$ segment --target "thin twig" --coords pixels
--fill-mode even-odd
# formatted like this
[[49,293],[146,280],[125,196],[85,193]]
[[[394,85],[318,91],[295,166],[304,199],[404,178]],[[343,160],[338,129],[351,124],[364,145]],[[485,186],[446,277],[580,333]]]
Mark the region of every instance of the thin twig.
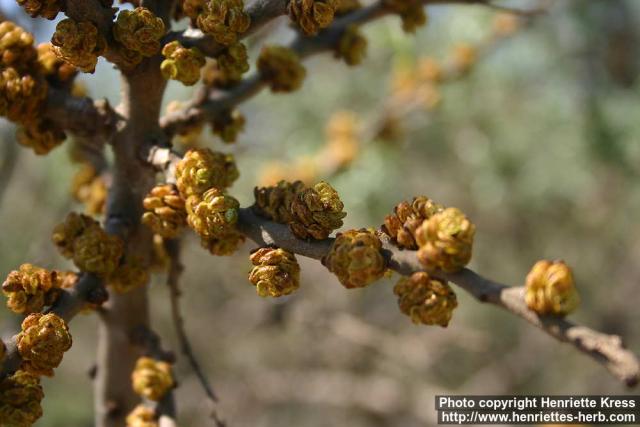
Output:
[[217,413],[216,406],[218,398],[196,357],[194,353],[193,348],[186,332],[184,318],[181,311],[180,302],[181,292],[179,282],[184,268],[181,262],[180,257],[181,250],[180,245],[180,241],[176,239],[165,240],[165,247],[170,260],[169,268],[167,276],[167,285],[170,291],[171,312],[172,320],[174,324],[179,344],[183,355],[185,355],[205,393],[207,397],[211,412],[211,416],[217,427],[222,427],[226,424],[219,417]]

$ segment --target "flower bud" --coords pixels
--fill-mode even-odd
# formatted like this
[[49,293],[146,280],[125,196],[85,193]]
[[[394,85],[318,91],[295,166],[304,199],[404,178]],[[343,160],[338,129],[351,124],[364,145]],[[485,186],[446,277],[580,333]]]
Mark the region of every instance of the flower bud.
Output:
[[342,33],[335,51],[335,56],[344,60],[347,65],[352,66],[359,65],[366,56],[367,48],[367,40],[355,25],[351,25]]
[[52,21],[64,8],[64,0],[17,0],[17,3],[24,8],[25,12],[34,18],[39,16]]
[[311,239],[322,240],[327,238],[333,230],[340,228],[343,224],[342,219],[347,215],[343,210],[344,206],[336,190],[328,183],[321,181],[311,188],[307,188],[298,193],[291,203],[290,212],[292,216],[292,220],[289,224],[291,230],[299,239]]
[[134,391],[139,395],[153,401],[159,401],[165,396],[167,392],[173,388],[174,384],[171,367],[169,363],[157,360],[147,357],[140,357],[137,361],[132,374],[132,383]]
[[176,165],[176,175],[177,187],[183,198],[187,198],[192,195],[201,195],[210,188],[215,187],[221,189],[227,189],[238,178],[239,174],[234,159],[232,155],[219,152],[214,152],[206,148],[201,149],[192,149],[188,151],[180,162]]
[[185,203],[178,191],[176,186],[172,184],[158,185],[153,188],[143,201],[143,206],[146,211],[143,215],[142,219],[142,223],[148,226],[155,233],[163,237],[174,238],[178,236],[186,224],[186,212]]
[[206,239],[218,239],[234,229],[238,219],[239,202],[231,196],[225,194],[216,188],[211,188],[201,196],[192,196],[187,200],[186,207],[188,216],[187,221],[190,227],[196,231],[201,238]]
[[298,55],[290,49],[280,46],[264,46],[257,61],[257,66],[262,79],[269,84],[272,92],[291,92],[300,88],[306,75],[306,69],[301,64]]
[[266,187],[254,187],[254,194],[255,202],[252,209],[259,215],[279,223],[287,224],[294,220],[291,211],[291,205],[293,201],[297,196],[306,186],[300,181],[296,181],[292,183],[285,181],[280,181],[277,185]]
[[64,19],[57,24],[55,33],[53,34],[51,42],[53,46],[54,53],[63,60],[85,72],[94,73],[98,56],[102,55],[106,48],[106,42],[94,24],[88,21],[83,21],[79,22],[72,19]]
[[23,362],[22,369],[34,375],[42,375],[53,376],[53,369],[59,365],[65,352],[72,347],[72,339],[65,321],[53,313],[44,314],[34,313],[26,317],[22,324],[22,330],[17,337],[17,347]]
[[384,223],[381,227],[382,231],[391,237],[391,241],[400,248],[415,250],[419,248],[416,242],[416,230],[423,222],[445,208],[425,196],[414,197],[413,202],[403,201],[394,208],[394,214],[385,217]]
[[0,382],[0,425],[7,426],[25,427],[30,426],[36,422],[43,414],[41,404],[44,394],[39,378],[27,372],[19,370],[12,375],[8,376]]
[[264,297],[278,297],[287,295],[299,288],[300,274],[300,267],[294,254],[283,249],[272,247],[263,247],[252,252],[250,259],[254,266],[249,275],[249,281],[254,285],[259,296]]
[[104,213],[108,194],[107,184],[103,176],[98,173],[92,165],[85,163],[81,169],[73,177],[71,188],[71,192],[74,198],[85,206],[85,212],[90,215],[99,215]]
[[47,120],[36,120],[38,121],[26,123],[18,129],[16,136],[18,143],[26,147],[31,148],[36,155],[44,155],[63,143],[66,138],[64,131]]
[[86,215],[73,212],[68,214],[63,223],[57,225],[54,229],[52,235],[52,240],[62,255],[67,258],[73,258],[73,246],[76,239],[86,231],[89,227],[99,227],[99,224],[92,218]]
[[211,122],[212,132],[217,135],[226,143],[234,143],[237,139],[238,134],[244,130],[245,124],[245,117],[237,110],[224,110],[214,117],[214,118]]
[[30,72],[37,56],[36,50],[33,45],[34,39],[32,35],[19,26],[10,21],[5,21],[0,23],[0,64],[4,67],[12,67],[23,72]]
[[149,9],[142,7],[138,7],[132,11],[126,10],[120,11],[113,27],[113,34],[115,39],[127,49],[138,53],[145,57],[149,57],[155,55],[160,49],[160,39],[165,35],[165,26],[161,18],[157,17]]
[[150,277],[149,266],[145,263],[141,257],[133,255],[125,257],[124,262],[117,266],[115,270],[108,276],[107,283],[111,289],[117,293],[122,294],[129,292],[145,285],[149,282]]
[[126,427],[158,427],[158,419],[153,409],[141,404],[139,404],[127,415],[126,420]]
[[457,306],[457,299],[455,294],[449,285],[445,282],[432,278],[426,272],[417,272],[408,277],[402,277],[394,287],[394,294],[398,296],[398,304],[401,312],[411,318],[412,322],[416,324],[435,325],[446,327],[451,319],[453,311]]
[[108,234],[99,226],[93,226],[88,228],[79,236],[75,240],[73,244],[73,260],[75,264],[80,270],[93,273],[99,276],[106,276],[115,270],[123,253],[123,241],[117,236]]
[[196,48],[185,48],[176,40],[165,45],[162,52],[166,59],[161,64],[161,72],[166,79],[178,80],[187,86],[191,86],[197,83],[200,78],[200,74],[201,68],[205,65],[206,61],[204,55]]
[[339,0],[291,0],[287,8],[290,19],[297,24],[300,29],[308,36],[313,36],[317,34],[319,30],[327,27],[332,23],[336,10],[338,6]]
[[245,240],[245,236],[236,230],[235,229],[231,229],[220,234],[215,237],[205,237],[201,238],[201,246],[209,251],[212,255],[219,256],[228,256],[234,254]]
[[579,303],[579,296],[576,289],[571,269],[563,261],[551,261],[543,260],[537,262],[528,274],[526,279],[525,290],[525,302],[530,309],[541,315],[553,315],[564,316],[570,313],[576,309]]
[[399,15],[402,21],[402,27],[405,32],[410,33],[415,32],[417,28],[426,24],[427,22],[427,18],[423,4],[420,0],[384,0],[382,3],[395,13]]
[[41,108],[43,103],[46,98],[48,88],[46,82],[42,79],[35,78],[30,75],[22,75],[15,69],[11,67],[0,70],[0,116],[4,116],[11,121],[23,123],[31,122],[35,120],[39,117]]
[[203,9],[199,14],[197,18],[197,25],[203,32],[212,36],[216,42],[228,46],[237,42],[239,35],[247,31],[250,25],[251,21],[249,14],[244,11],[244,4],[242,0],[208,0],[204,5]]
[[386,270],[386,263],[381,253],[382,245],[375,233],[366,229],[352,230],[337,234],[336,239],[329,253],[322,262],[330,271],[336,275],[342,285],[348,289],[365,287],[382,277]]
[[419,245],[418,258],[423,265],[429,270],[440,269],[446,272],[455,272],[461,270],[471,259],[475,227],[460,210],[453,208],[448,208],[435,214],[421,224],[416,231],[416,241]]
[[57,56],[54,51],[51,43],[42,43],[37,46],[38,63],[41,73],[46,76],[49,80],[61,85],[70,81],[78,75],[78,69],[72,65],[64,61]]
[[49,305],[57,298],[57,292],[61,286],[63,278],[55,271],[51,271],[29,264],[22,264],[18,270],[10,272],[2,286],[2,290],[5,296],[8,298],[7,305],[13,312],[20,314],[29,314],[42,311],[45,305]]

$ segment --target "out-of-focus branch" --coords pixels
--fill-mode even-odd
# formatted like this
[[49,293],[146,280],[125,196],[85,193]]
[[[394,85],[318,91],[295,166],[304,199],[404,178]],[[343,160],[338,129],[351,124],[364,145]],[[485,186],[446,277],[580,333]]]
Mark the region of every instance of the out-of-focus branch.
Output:
[[51,88],[50,87],[44,113],[44,117],[51,121],[63,130],[69,131],[80,136],[86,136],[108,138],[115,132],[117,126],[120,121],[125,119],[115,111],[106,100],[99,100],[95,101],[87,97],[74,97],[67,91]]
[[169,269],[167,275],[167,285],[170,291],[171,311],[172,317],[182,354],[186,357],[203,389],[207,398],[211,417],[217,427],[221,427],[225,425],[219,418],[216,409],[216,404],[218,399],[210,383],[196,358],[185,328],[184,319],[180,306],[180,302],[181,292],[179,283],[183,268],[180,257],[181,252],[180,247],[180,241],[175,239],[165,241],[165,247],[170,260]]
[[[168,114],[161,119],[161,126],[169,136],[194,123],[211,120],[222,111],[227,110],[251,98],[261,92],[267,85],[257,74],[247,78],[229,90],[213,90],[204,96],[199,94],[181,110]],[[302,58],[332,50],[346,29],[355,24],[361,25],[392,13],[381,0],[372,4],[349,13],[337,19],[326,29],[322,31],[315,37],[307,37],[299,34],[289,46]],[[486,0],[423,0],[423,4],[427,5],[444,4],[486,4]],[[264,0],[256,3],[269,4],[270,0]]]
[[[468,269],[455,273],[434,272],[434,276],[440,277],[454,283],[469,293],[481,302],[487,302],[500,307],[525,320],[560,341],[571,344],[578,350],[590,356],[597,362],[604,366],[614,376],[630,387],[635,386],[640,378],[640,364],[636,355],[625,348],[619,336],[604,334],[583,326],[577,325],[561,317],[549,316],[541,316],[528,309],[524,301],[524,288],[507,286],[487,279]],[[333,242],[332,239],[310,242],[299,240],[290,231],[287,226],[266,220],[256,215],[249,209],[245,208],[240,211],[238,227],[245,235],[260,245],[268,245],[272,244],[301,255],[320,260],[327,254]],[[389,268],[403,275],[408,275],[425,269],[417,259],[415,251],[400,251],[385,241],[383,252]]]
[[[287,0],[256,0],[245,9],[251,18],[251,24],[248,30],[241,37],[246,37],[254,33],[272,20],[286,13]],[[210,36],[197,29],[191,28],[181,32],[169,32],[165,38],[164,42],[169,42],[175,40],[188,47],[196,47],[206,55],[214,58],[225,46],[218,43]]]

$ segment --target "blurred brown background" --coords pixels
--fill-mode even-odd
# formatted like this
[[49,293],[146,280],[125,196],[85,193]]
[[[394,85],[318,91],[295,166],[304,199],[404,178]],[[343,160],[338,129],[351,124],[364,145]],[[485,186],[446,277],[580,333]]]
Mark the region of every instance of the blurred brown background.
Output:
[[[478,227],[471,268],[498,281],[518,286],[535,260],[562,258],[573,267],[583,302],[574,319],[599,330],[622,335],[631,349],[640,352],[640,321],[638,287],[640,280],[640,92],[639,71],[640,3],[632,0],[556,1],[548,13],[491,49],[465,78],[437,88],[438,104],[416,109],[403,122],[404,136],[392,141],[363,139],[356,159],[346,170],[331,177],[348,210],[346,227],[377,226],[397,202],[421,193],[466,212]],[[392,289],[396,276],[361,290],[346,291],[319,263],[302,258],[302,288],[292,296],[277,300],[259,298],[247,280],[249,243],[235,257],[211,257],[191,235],[185,242],[184,308],[188,332],[221,400],[219,410],[230,426],[418,426],[435,424],[434,397],[435,393],[484,394],[617,394],[629,392],[596,363],[504,312],[482,305],[459,291],[459,306],[448,329],[416,326],[398,311]],[[235,146],[224,146],[207,133],[201,144],[235,153],[242,176],[231,192],[246,206],[252,202],[252,187],[265,178],[264,169],[300,166],[326,145],[325,125],[336,110],[350,110],[368,124],[397,89],[398,74],[411,69],[425,56],[446,60],[458,44],[480,45],[494,30],[495,11],[481,6],[430,6],[430,24],[413,36],[403,34],[397,18],[388,18],[366,27],[370,52],[363,65],[352,70],[327,55],[307,61],[308,77],[302,90],[286,97],[265,93],[241,108],[249,125]],[[69,182],[78,167],[70,162],[64,145],[42,159],[15,144],[11,125],[1,123],[0,273],[2,277],[25,261],[51,268],[72,268],[51,246],[50,230],[70,209],[82,210],[69,196]],[[96,317],[82,315],[71,323],[74,345],[52,379],[45,379],[45,416],[36,424],[41,427],[92,426],[92,391],[88,372],[94,362]],[[175,368],[180,386],[177,394],[181,426],[209,426],[202,391],[182,357]],[[153,323],[167,345],[176,346],[164,277],[156,274],[149,289],[153,302]],[[92,96],[118,101],[117,74],[102,62],[95,75],[81,75]],[[11,0],[2,0],[2,12],[34,32],[39,42],[48,40],[55,24],[27,19]],[[254,38],[252,51],[265,40],[284,42],[292,37],[284,21]],[[20,319],[2,309],[2,330],[5,335],[15,330]],[[190,98],[190,91],[172,82],[165,100]],[[508,4],[524,8],[534,3],[516,0]]]

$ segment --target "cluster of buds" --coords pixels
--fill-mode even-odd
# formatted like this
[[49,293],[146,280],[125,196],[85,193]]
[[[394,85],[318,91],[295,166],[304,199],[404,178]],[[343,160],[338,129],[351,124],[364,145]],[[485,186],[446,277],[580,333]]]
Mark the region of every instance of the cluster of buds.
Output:
[[38,377],[22,370],[18,370],[12,375],[8,376],[0,382],[0,424],[6,426],[15,426],[20,427],[33,425],[43,414],[41,402],[44,397],[44,393]]
[[36,120],[38,121],[25,123],[17,131],[16,136],[18,143],[33,150],[36,155],[43,155],[48,153],[54,148],[60,145],[66,139],[66,134],[60,129],[53,125],[48,120]]
[[244,5],[243,0],[208,0],[200,12],[197,17],[197,25],[203,32],[212,36],[216,42],[227,46],[236,43],[239,35],[247,31],[249,28],[251,21],[249,14],[244,11]]
[[46,19],[53,20],[64,8],[64,0],[17,0],[17,3],[24,8],[25,12],[32,17],[42,17]]
[[97,28],[92,22],[86,21],[76,21],[69,18],[61,21],[57,24],[55,32],[52,37],[51,42],[53,46],[54,53],[61,59],[85,72],[94,73],[98,56],[102,55],[106,48],[106,41]]
[[174,381],[170,364],[163,361],[153,359],[149,357],[140,357],[137,361],[134,369],[132,373],[132,386],[134,391],[139,395],[153,401],[160,401],[174,386]]
[[120,294],[124,294],[147,284],[150,278],[149,268],[141,257],[134,255],[129,255],[124,258],[124,261],[107,277],[107,282],[111,289]]
[[44,314],[40,313],[33,313],[26,317],[22,324],[22,330],[17,336],[17,347],[23,362],[20,368],[36,376],[44,375],[53,376],[53,369],[59,366],[65,352],[71,348],[72,339],[65,321],[53,313]]
[[187,86],[191,86],[195,84],[199,81],[201,68],[205,65],[206,61],[204,55],[196,48],[185,48],[176,40],[165,45],[162,52],[166,59],[161,63],[161,72],[166,79],[178,80]]
[[445,282],[431,277],[426,272],[417,272],[408,277],[402,277],[394,287],[394,294],[398,296],[398,304],[401,312],[410,317],[413,323],[418,324],[447,326],[451,319],[453,311],[457,306],[457,299],[455,294],[449,285]]
[[339,0],[291,0],[288,5],[288,13],[291,20],[296,23],[303,33],[309,36],[313,36],[317,34],[319,30],[327,27],[332,23],[336,10],[338,6]]
[[292,219],[289,224],[291,230],[296,237],[304,240],[311,239],[322,240],[327,238],[331,232],[339,228],[343,225],[343,219],[347,213],[343,211],[344,205],[335,189],[328,183],[322,181],[310,188],[306,188],[299,192],[292,202],[290,208]]
[[190,227],[194,230],[204,239],[215,239],[224,236],[234,229],[238,219],[239,202],[234,198],[224,193],[217,188],[212,187],[201,196],[194,195],[189,197],[186,204],[187,214],[187,221]]
[[475,231],[475,226],[458,208],[447,208],[435,214],[425,221],[416,230],[415,239],[419,246],[418,259],[428,270],[439,269],[446,272],[460,271],[470,261]]
[[564,316],[575,310],[579,303],[579,297],[575,285],[571,269],[563,261],[553,261],[543,260],[536,263],[526,277],[525,294],[525,302],[530,309],[541,315],[553,315]]
[[78,69],[72,65],[59,58],[55,53],[51,43],[42,43],[37,46],[38,63],[41,73],[46,76],[49,82],[57,86],[63,86],[72,80],[78,73]]
[[106,233],[95,220],[87,216],[71,212],[67,217],[65,221],[54,228],[52,239],[64,257],[72,258],[76,266],[81,270],[102,276],[106,276],[115,270],[123,253],[123,241],[118,237]]
[[[236,43],[229,46],[225,49],[217,56],[215,61],[219,74],[216,79],[218,87],[226,87],[239,81],[244,73],[245,73],[249,70],[248,53],[245,45],[241,43]],[[212,82],[211,86],[216,86],[216,83]]]
[[190,18],[193,24],[195,24],[197,20],[198,15],[203,11],[207,0],[182,0],[178,2],[178,4],[181,13]]
[[384,0],[384,4],[395,13],[399,15],[402,21],[402,27],[405,32],[410,33],[415,32],[417,28],[421,27],[427,23],[427,17],[422,2],[419,0]]
[[292,183],[285,181],[279,181],[276,186],[260,187],[254,187],[254,194],[255,202],[252,208],[259,215],[279,223],[287,224],[294,220],[291,211],[291,205],[293,201],[301,191],[305,189],[304,183],[300,181],[296,181]]
[[20,27],[9,21],[0,22],[0,62],[3,67],[12,67],[25,72],[29,66],[35,63],[37,53],[33,46],[34,40],[33,36]]
[[42,311],[45,306],[49,306],[53,304],[59,295],[60,288],[64,279],[58,271],[51,271],[29,264],[22,264],[18,270],[10,272],[2,286],[3,293],[8,298],[7,305],[13,312],[20,314],[29,314]]
[[400,248],[414,250],[418,249],[418,245],[416,241],[416,232],[419,226],[426,220],[430,218],[435,214],[444,210],[444,207],[434,202],[426,196],[414,197],[413,202],[404,201],[398,204],[394,209],[394,214],[386,216],[383,224],[381,230],[391,237],[392,242]]
[[215,237],[201,238],[201,246],[215,256],[226,256],[231,255],[236,252],[239,247],[245,240],[245,236],[234,228],[232,228],[227,231]]
[[151,408],[142,404],[139,404],[127,415],[126,420],[126,427],[159,427],[158,418],[154,410]]
[[237,110],[224,110],[211,121],[211,125],[213,133],[219,136],[224,143],[234,143],[237,139],[238,135],[244,128],[246,121],[244,116]]
[[71,192],[74,198],[85,206],[86,213],[90,215],[98,215],[103,213],[105,209],[108,192],[107,184],[104,178],[91,164],[85,163],[72,178]]
[[227,189],[238,178],[239,173],[232,155],[212,151],[208,149],[193,149],[188,151],[180,162],[176,165],[176,177],[177,187],[183,198],[187,198],[192,195],[201,195],[210,188]]
[[336,275],[342,285],[348,289],[365,287],[382,277],[386,270],[386,263],[381,253],[382,243],[373,231],[365,229],[359,230],[350,230],[342,233],[338,233],[329,253],[322,261],[329,270]]
[[149,57],[155,55],[160,49],[160,39],[165,35],[165,27],[162,19],[154,15],[150,10],[143,7],[138,7],[132,11],[123,10],[119,13],[113,28],[113,33],[115,40],[119,42],[124,48],[144,57]]
[[300,88],[306,75],[306,70],[300,62],[298,55],[291,49],[281,46],[264,46],[257,61],[257,65],[261,78],[268,83],[272,92],[292,92]]
[[251,252],[250,259],[254,266],[249,275],[249,280],[256,288],[257,294],[262,297],[277,297],[288,295],[299,288],[300,274],[300,267],[294,254],[283,249],[274,247],[264,247]]
[[142,222],[150,228],[155,233],[163,237],[170,238],[174,238],[178,236],[185,225],[187,215],[184,201],[180,195],[175,185],[169,184],[158,185],[153,188],[143,201],[143,206],[146,211],[143,215]]
[[335,50],[335,56],[344,60],[347,65],[352,66],[358,65],[363,61],[366,56],[368,43],[366,38],[362,34],[357,25],[351,25],[342,33]]

